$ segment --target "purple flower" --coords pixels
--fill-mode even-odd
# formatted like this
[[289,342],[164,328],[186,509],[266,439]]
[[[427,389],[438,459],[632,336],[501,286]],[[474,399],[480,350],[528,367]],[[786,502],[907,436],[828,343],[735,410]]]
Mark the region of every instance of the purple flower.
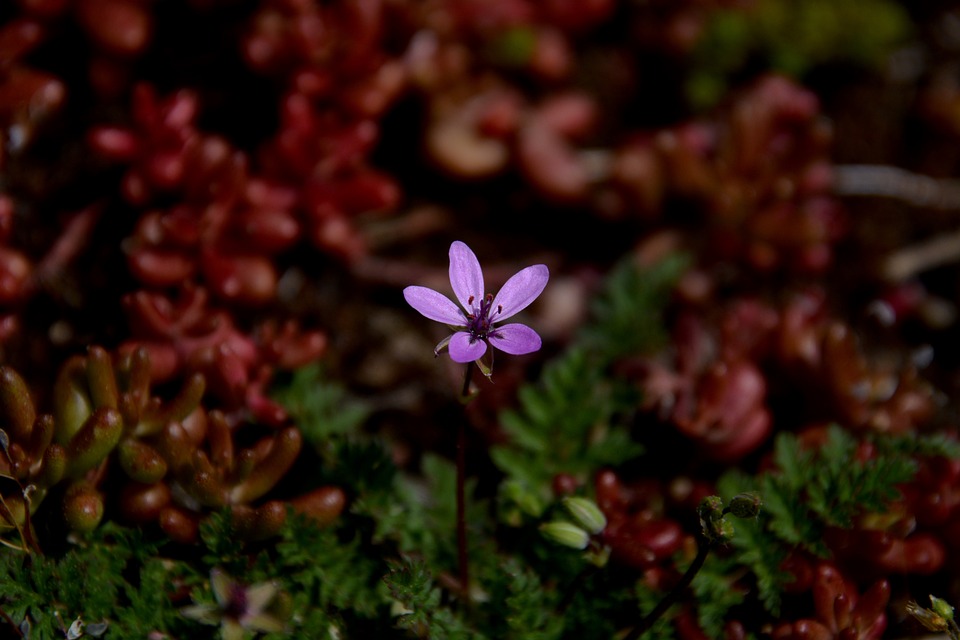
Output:
[[462,308],[437,291],[421,286],[410,286],[404,289],[404,297],[411,306],[427,318],[446,324],[457,331],[438,344],[434,352],[438,354],[448,347],[451,359],[459,363],[477,362],[488,376],[490,367],[479,361],[487,352],[488,345],[510,354],[521,355],[539,350],[542,343],[538,334],[527,325],[516,323],[494,326],[525,308],[536,299],[545,287],[549,277],[548,268],[543,264],[526,267],[511,277],[495,296],[485,293],[482,269],[473,251],[464,242],[454,241],[449,250],[450,263],[449,274],[453,291]]

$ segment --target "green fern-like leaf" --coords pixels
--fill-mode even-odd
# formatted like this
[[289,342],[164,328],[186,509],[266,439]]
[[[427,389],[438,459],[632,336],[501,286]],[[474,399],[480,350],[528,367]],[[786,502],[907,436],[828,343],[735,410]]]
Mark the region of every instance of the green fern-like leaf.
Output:
[[482,640],[484,636],[468,627],[463,621],[448,608],[441,604],[441,593],[425,563],[405,558],[402,562],[395,562],[384,580],[392,596],[402,606],[402,612],[397,621],[398,626],[409,631],[418,637],[439,640]]
[[591,320],[568,351],[544,367],[539,383],[522,386],[518,392],[518,408],[501,413],[500,423],[510,439],[509,443],[492,449],[491,456],[495,464],[508,475],[501,493],[501,516],[507,523],[518,524],[525,517],[537,518],[549,502],[551,480],[559,473],[571,474],[585,480],[599,468],[619,465],[642,454],[643,448],[632,440],[628,428],[629,418],[639,401],[637,392],[607,375],[610,364],[619,357],[647,351],[662,340],[662,315],[673,285],[686,268],[689,261],[683,256],[671,256],[650,267],[640,269],[633,261],[625,261],[613,270],[593,304]]
[[568,473],[585,477],[600,467],[620,464],[642,453],[640,445],[631,441],[624,425],[617,422],[617,414],[630,408],[614,392],[609,381],[604,380],[589,353],[583,349],[573,349],[547,366],[538,385],[523,387],[519,394],[520,408],[501,414],[501,425],[511,439],[509,445],[493,448],[490,455],[498,467],[510,476],[511,481],[533,495],[531,502],[542,503],[548,498],[550,480],[558,473]]
[[828,527],[851,528],[859,516],[873,512],[885,512],[900,495],[898,486],[910,481],[918,468],[916,457],[924,454],[940,455],[953,453],[950,441],[938,436],[873,436],[875,454],[868,460],[857,459],[858,440],[847,431],[836,425],[829,427],[824,444],[817,450],[803,449],[797,437],[788,433],[779,434],[775,443],[773,458],[775,465],[772,470],[753,478],[737,471],[728,472],[718,481],[718,489],[724,496],[748,491],[758,491],[763,498],[763,508],[758,519],[737,522],[733,542],[737,561],[750,568],[756,579],[760,599],[771,614],[778,615],[782,590],[792,578],[779,568],[791,550],[800,548],[822,557],[829,557],[830,551],[822,539]]
[[329,380],[319,362],[297,369],[287,385],[276,388],[273,392],[273,398],[287,409],[303,433],[305,440],[321,450],[332,437],[356,433],[369,413],[364,405],[351,397],[343,386]]
[[501,637],[510,640],[559,640],[562,636],[564,629],[563,617],[556,613],[557,595],[555,591],[546,589],[542,583],[541,578],[513,557],[502,564],[501,571],[507,580],[502,609],[498,607],[500,615],[505,623],[506,629]]
[[357,535],[343,541],[334,529],[321,527],[314,521],[291,511],[281,533],[281,540],[275,545],[276,557],[264,555],[259,558],[259,569],[263,575],[280,579],[293,596],[296,607],[303,611],[313,608],[321,608],[334,620],[338,612],[350,610],[351,615],[369,618],[374,617],[381,602],[377,592],[378,581],[385,569],[383,562],[367,548]]
[[672,254],[653,265],[641,268],[631,260],[622,261],[608,276],[603,288],[592,304],[590,322],[584,326],[578,340],[579,345],[600,357],[599,367],[620,356],[647,352],[665,340],[662,312],[668,302],[674,285],[690,264],[690,258],[684,254]]

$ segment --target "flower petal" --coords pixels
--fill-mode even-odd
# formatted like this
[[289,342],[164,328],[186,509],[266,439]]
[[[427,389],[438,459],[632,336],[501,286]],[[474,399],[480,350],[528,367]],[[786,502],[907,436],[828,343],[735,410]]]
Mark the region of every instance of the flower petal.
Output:
[[541,348],[542,342],[538,334],[533,329],[523,324],[513,323],[499,327],[489,334],[490,344],[500,350],[513,355],[521,355],[537,351]]
[[478,306],[484,295],[484,283],[482,270],[475,254],[466,244],[460,241],[456,241],[451,244],[449,252],[449,275],[452,288],[461,305],[469,312],[473,312],[474,308]]
[[246,606],[248,614],[254,615],[262,612],[273,599],[278,592],[278,586],[271,582],[264,582],[248,586],[245,591],[246,597]]
[[467,332],[457,332],[451,338],[449,345],[449,352],[452,360],[459,363],[466,363],[474,361],[481,357],[487,349],[486,341],[475,339]]
[[214,594],[217,604],[224,608],[229,603],[234,583],[233,578],[224,571],[218,568],[213,568],[210,573],[210,578],[211,588]]
[[242,626],[236,621],[228,619],[223,619],[221,626],[221,636],[222,640],[244,640],[245,632]]
[[434,290],[420,286],[407,286],[403,292],[404,298],[410,306],[429,319],[455,326],[465,326],[466,319],[462,311],[450,300],[442,294]]
[[183,616],[201,623],[209,625],[217,625],[221,623],[222,613],[221,609],[211,604],[202,604],[198,605],[191,605],[184,607],[179,610]]
[[280,620],[274,616],[264,613],[247,616],[241,620],[241,625],[248,630],[269,633],[277,633],[285,630],[285,624]]
[[491,322],[498,322],[510,317],[525,308],[536,299],[545,287],[549,278],[549,269],[543,264],[526,267],[514,275],[503,285],[492,302],[490,316]]

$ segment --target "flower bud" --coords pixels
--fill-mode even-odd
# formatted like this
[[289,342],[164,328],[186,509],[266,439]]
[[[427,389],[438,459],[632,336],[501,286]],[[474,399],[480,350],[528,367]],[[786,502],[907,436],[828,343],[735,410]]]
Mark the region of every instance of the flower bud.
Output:
[[582,550],[588,546],[590,539],[590,534],[581,528],[571,523],[562,521],[556,521],[543,524],[539,527],[542,534],[547,538],[558,544],[575,549]]
[[752,492],[745,492],[732,497],[726,511],[739,518],[754,518],[758,516],[762,505],[762,501],[759,494]]
[[585,554],[585,559],[596,567],[601,568],[605,567],[608,563],[611,555],[611,548],[608,546],[603,546],[588,550]]
[[599,534],[606,526],[607,522],[606,518],[595,502],[589,499],[580,497],[565,497],[562,502],[577,524],[592,534]]
[[[910,614],[924,627],[929,631],[938,632],[946,632],[949,628],[949,623],[944,617],[934,610],[920,607],[917,603],[912,601],[907,603],[906,607],[906,611]],[[934,600],[933,595],[930,600]]]
[[702,530],[702,534],[709,542],[719,542],[729,539],[733,532],[733,527],[723,518],[724,512],[722,500],[717,496],[708,496],[702,500],[698,508],[698,514]]
[[954,620],[954,607],[950,605],[945,601],[930,594],[931,605],[931,609],[946,620]]

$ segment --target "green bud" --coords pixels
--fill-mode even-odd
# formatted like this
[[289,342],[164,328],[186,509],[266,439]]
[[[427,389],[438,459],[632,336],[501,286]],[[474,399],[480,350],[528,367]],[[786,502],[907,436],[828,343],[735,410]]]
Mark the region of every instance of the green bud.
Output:
[[565,497],[562,502],[577,524],[592,534],[599,534],[606,526],[607,522],[606,518],[595,502],[589,499],[581,497]]
[[933,611],[947,620],[954,620],[954,608],[945,601],[930,594],[931,607]]
[[698,514],[700,521],[703,536],[708,540],[712,542],[722,542],[728,540],[732,535],[734,527],[724,519],[723,501],[717,496],[709,496],[704,498],[698,508]]
[[731,499],[727,510],[736,517],[745,519],[757,517],[763,504],[759,494],[752,492],[737,494]]
[[[941,615],[933,610],[920,607],[916,602],[911,601],[906,604],[906,611],[912,616],[929,631],[938,632],[944,632],[949,630],[949,622]],[[931,595],[931,600],[935,599]]]
[[732,539],[735,533],[735,528],[733,524],[726,520],[722,519],[716,529],[717,537],[718,541],[723,542],[727,542]]
[[611,547],[604,545],[589,549],[585,552],[585,559],[597,567],[602,568],[608,564],[611,553]]
[[571,523],[562,521],[555,521],[540,525],[540,530],[543,535],[550,540],[561,545],[575,549],[582,550],[588,546],[590,539],[590,534],[581,528]]

